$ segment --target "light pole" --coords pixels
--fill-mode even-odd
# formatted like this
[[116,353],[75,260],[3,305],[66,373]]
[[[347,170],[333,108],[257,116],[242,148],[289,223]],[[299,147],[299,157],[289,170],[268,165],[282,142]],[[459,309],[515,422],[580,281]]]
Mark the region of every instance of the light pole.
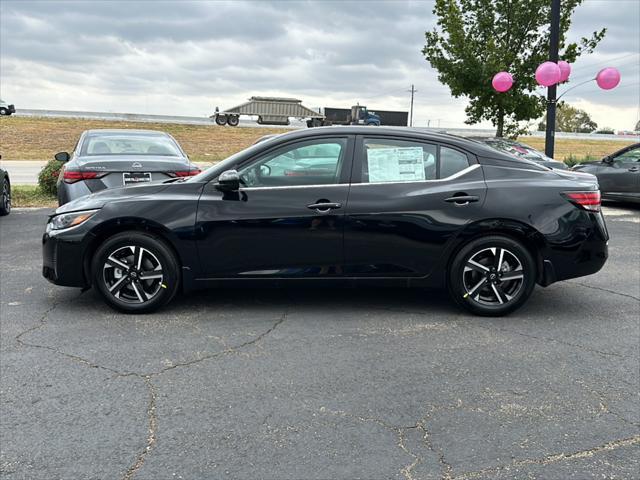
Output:
[[[546,124],[545,147],[545,155],[553,159],[554,151],[556,114],[556,84],[548,86],[547,99],[547,113]],[[559,36],[560,20],[560,0],[552,0],[551,8],[550,31],[550,38],[549,61],[556,63],[558,62]]]

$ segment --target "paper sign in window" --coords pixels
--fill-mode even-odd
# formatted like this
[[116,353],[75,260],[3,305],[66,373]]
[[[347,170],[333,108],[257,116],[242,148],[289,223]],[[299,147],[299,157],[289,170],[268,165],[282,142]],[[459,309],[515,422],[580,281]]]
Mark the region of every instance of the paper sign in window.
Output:
[[425,167],[422,147],[397,147],[393,148],[379,148],[367,150],[368,174],[370,183],[381,182],[404,182],[425,180]]

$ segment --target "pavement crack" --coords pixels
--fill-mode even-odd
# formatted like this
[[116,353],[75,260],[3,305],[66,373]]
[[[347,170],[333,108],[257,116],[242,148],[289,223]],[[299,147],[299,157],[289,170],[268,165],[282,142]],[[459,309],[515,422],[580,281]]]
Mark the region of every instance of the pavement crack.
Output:
[[599,453],[633,445],[640,444],[640,434],[632,437],[616,440],[588,449],[567,453],[552,454],[544,457],[531,459],[516,460],[508,464],[488,468],[476,471],[463,473],[454,477],[453,480],[466,480],[484,476],[489,476],[496,473],[516,467],[521,467],[531,465],[548,465],[562,461],[578,459],[591,457]]
[[576,383],[586,391],[598,399],[599,408],[601,412],[614,416],[623,422],[631,426],[636,427],[640,427],[640,423],[633,422],[617,412],[611,409],[607,400],[606,396],[602,393],[592,388],[582,380],[575,380],[575,384]]
[[577,285],[587,288],[598,290],[609,293],[633,299],[640,302],[640,298],[629,294],[618,292],[608,289],[575,281],[571,281],[567,280],[566,283]]
[[446,459],[443,451],[435,447],[432,441],[430,432],[428,431],[427,426],[428,418],[424,418],[416,424],[417,427],[423,434],[422,438],[426,448],[436,455],[441,469],[441,480],[449,480],[453,479],[453,469],[450,463]]
[[252,339],[235,346],[231,346],[221,351],[202,356],[186,362],[176,363],[166,367],[158,371],[147,374],[150,377],[156,376],[164,373],[168,371],[180,368],[187,367],[203,362],[203,361],[237,352],[249,346],[256,345],[275,330],[280,325],[286,320],[287,312],[285,312],[270,328]]
[[583,345],[569,342],[555,338],[538,336],[504,328],[475,324],[480,328],[491,331],[497,331],[512,334],[545,342],[552,342],[594,353],[604,357],[610,357],[627,358],[626,356],[616,352],[607,352]]
[[340,410],[332,410],[325,407],[321,407],[320,412],[336,416],[348,418],[361,422],[368,422],[375,423],[392,432],[396,435],[397,441],[397,446],[413,460],[401,468],[400,472],[406,480],[414,480],[413,471],[418,465],[424,461],[424,458],[413,451],[406,444],[406,439],[405,432],[412,430],[419,430],[422,434],[422,438],[426,448],[431,452],[437,456],[442,469],[442,480],[448,480],[452,479],[452,468],[446,461],[442,452],[436,450],[431,443],[429,434],[426,428],[424,419],[421,420],[410,426],[399,426],[390,424],[378,418],[372,417],[364,417]]
[[147,409],[148,427],[148,433],[145,447],[138,455],[134,464],[130,467],[122,478],[122,480],[131,480],[139,469],[143,466],[147,456],[152,450],[156,443],[156,436],[158,419],[157,418],[156,409],[157,391],[149,376],[143,376],[137,375],[144,380],[149,392],[149,401]]

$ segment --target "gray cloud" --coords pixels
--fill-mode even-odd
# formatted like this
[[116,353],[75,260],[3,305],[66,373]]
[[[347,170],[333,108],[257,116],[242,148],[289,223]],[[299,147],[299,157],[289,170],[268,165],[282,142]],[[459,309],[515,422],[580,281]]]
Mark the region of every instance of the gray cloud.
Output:
[[[448,89],[437,82],[436,75],[421,55],[425,32],[435,24],[432,1],[321,1],[241,2],[76,1],[68,2],[3,0],[0,4],[0,87],[4,98],[24,107],[165,112],[207,114],[215,103],[227,108],[253,94],[279,94],[302,97],[309,106],[347,106],[359,100],[378,108],[408,108],[408,87],[413,82],[418,88],[415,118],[420,122],[438,118],[456,125],[464,120],[464,101],[451,99]],[[587,75],[611,61],[621,67],[624,81],[638,81],[640,2],[589,0],[577,11],[569,38],[584,36],[606,25],[610,31],[596,54],[575,64],[575,78]],[[596,90],[585,88],[577,100],[628,107],[639,102],[633,88],[610,92],[604,97]]]

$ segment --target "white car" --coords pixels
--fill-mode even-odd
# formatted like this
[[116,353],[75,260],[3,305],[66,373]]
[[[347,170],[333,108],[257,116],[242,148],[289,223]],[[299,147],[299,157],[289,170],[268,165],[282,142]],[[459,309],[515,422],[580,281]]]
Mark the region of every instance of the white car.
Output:
[[12,104],[8,104],[2,100],[0,98],[0,115],[4,116],[5,115],[10,115],[16,111],[14,105]]

